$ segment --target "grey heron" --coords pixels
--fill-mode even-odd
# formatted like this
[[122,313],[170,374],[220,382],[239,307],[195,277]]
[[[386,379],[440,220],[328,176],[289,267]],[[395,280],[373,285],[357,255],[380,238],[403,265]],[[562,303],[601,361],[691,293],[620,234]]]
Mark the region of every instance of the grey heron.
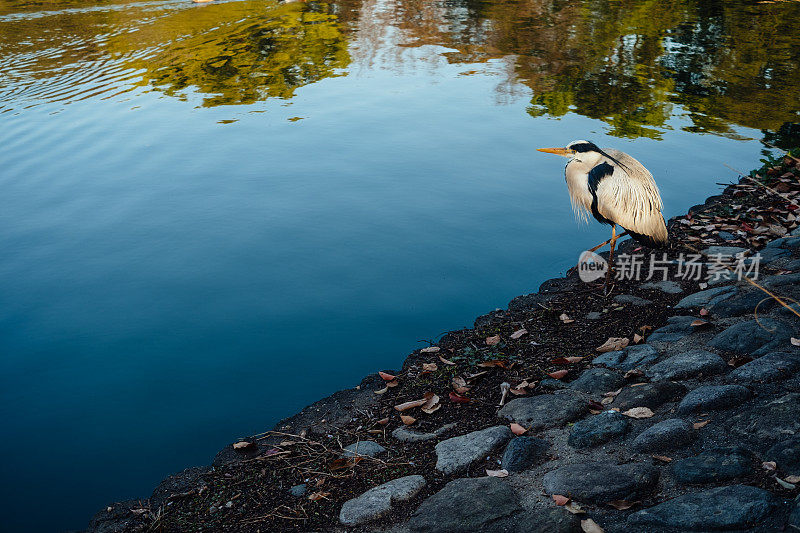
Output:
[[[662,211],[663,205],[658,188],[650,172],[638,161],[626,153],[613,149],[602,149],[593,143],[585,140],[577,140],[570,143],[564,148],[539,148],[541,152],[556,154],[570,159],[565,168],[565,176],[572,207],[579,220],[587,222],[589,213],[601,223],[608,224],[612,227],[612,239],[594,247],[591,252],[610,242],[609,270],[610,274],[616,240],[627,234],[640,243],[655,248],[665,246],[668,240],[668,233]],[[626,229],[624,233],[616,235],[616,225]]]

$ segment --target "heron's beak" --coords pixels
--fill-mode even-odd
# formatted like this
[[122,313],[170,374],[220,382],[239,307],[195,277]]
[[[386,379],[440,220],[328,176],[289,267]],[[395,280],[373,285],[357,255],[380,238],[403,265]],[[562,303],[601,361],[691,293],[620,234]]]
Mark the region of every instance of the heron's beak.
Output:
[[566,157],[572,157],[576,151],[566,148],[539,148],[538,151],[548,153],[559,155]]

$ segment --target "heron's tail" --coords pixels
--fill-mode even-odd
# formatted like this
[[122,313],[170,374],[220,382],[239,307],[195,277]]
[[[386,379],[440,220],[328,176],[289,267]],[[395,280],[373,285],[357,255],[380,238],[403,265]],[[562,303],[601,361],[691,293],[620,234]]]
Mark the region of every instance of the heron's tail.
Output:
[[663,217],[660,217],[660,224],[656,223],[645,232],[637,232],[626,229],[631,237],[638,242],[652,248],[662,248],[666,246],[668,242],[668,231]]

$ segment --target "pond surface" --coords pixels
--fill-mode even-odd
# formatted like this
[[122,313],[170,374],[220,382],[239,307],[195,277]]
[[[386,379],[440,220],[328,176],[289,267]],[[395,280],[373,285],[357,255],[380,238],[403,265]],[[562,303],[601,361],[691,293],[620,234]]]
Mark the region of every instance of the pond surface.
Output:
[[384,0],[290,3],[224,0],[202,6],[183,1],[0,0],[0,378],[2,531],[51,531],[84,528],[91,514],[111,501],[146,496],[165,474],[209,462],[217,450],[235,438],[271,428],[279,419],[375,370],[398,367],[407,352],[450,329],[456,329],[573,265],[580,251],[608,237],[597,223],[581,229],[573,220],[562,175],[564,161],[533,150],[584,138],[632,153],[652,170],[661,187],[668,217],[682,212],[737,176],[722,164],[746,171],[756,166],[766,144],[796,145],[800,96],[800,4],[789,2],[682,1]]

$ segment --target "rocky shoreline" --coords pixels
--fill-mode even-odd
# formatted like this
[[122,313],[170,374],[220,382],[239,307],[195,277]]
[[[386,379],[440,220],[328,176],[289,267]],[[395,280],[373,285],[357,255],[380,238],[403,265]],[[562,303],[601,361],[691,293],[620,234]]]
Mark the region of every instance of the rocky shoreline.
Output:
[[[710,255],[760,252],[760,285],[790,303],[800,300],[800,227],[794,213],[800,200],[800,162],[791,156],[775,160],[669,224],[673,244],[667,252],[668,281],[619,280],[609,295],[599,287],[582,283],[575,273],[545,282],[538,293],[517,297],[504,309],[479,317],[472,329],[448,333],[434,345],[410,354],[400,370],[367,376],[358,387],[337,392],[277,424],[273,431],[250,437],[220,450],[210,467],[190,468],[163,481],[149,499],[115,503],[93,517],[87,532],[158,531],[266,531],[519,532],[712,531],[717,530],[800,531],[800,340],[800,318],[755,286],[726,276],[690,280],[680,276],[684,256],[697,247]],[[630,240],[621,246],[620,253],[643,253]]]

